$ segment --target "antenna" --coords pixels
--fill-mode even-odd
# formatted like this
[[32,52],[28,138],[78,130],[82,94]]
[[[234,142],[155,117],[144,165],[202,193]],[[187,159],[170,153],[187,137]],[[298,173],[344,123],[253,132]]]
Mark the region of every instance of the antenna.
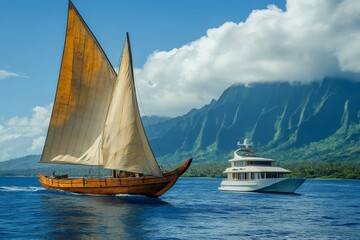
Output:
[[249,148],[249,146],[253,146],[253,145],[250,140],[245,138],[243,143],[242,144],[239,140],[237,143],[237,145],[241,147],[244,146],[245,148]]

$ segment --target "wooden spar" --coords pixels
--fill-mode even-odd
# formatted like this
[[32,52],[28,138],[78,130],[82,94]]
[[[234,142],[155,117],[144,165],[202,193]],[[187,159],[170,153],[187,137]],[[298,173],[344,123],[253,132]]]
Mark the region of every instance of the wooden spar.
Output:
[[160,196],[172,187],[180,176],[186,171],[192,162],[192,158],[189,158],[180,166],[171,172],[165,173],[163,177],[151,176],[135,177],[115,178],[111,177],[107,178],[68,178],[58,179],[49,177],[39,173],[38,176],[39,181],[43,187],[49,189],[60,190],[77,193],[90,194],[102,194],[106,195],[125,194],[139,194],[155,198]]

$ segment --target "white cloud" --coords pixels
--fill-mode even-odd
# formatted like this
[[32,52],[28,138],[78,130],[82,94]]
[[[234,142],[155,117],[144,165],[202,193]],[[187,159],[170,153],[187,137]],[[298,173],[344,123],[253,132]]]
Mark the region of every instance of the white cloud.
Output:
[[33,113],[31,118],[23,117],[14,117],[5,122],[3,125],[0,125],[0,161],[7,160],[11,158],[21,157],[26,155],[33,154],[40,154],[42,150],[44,143],[47,130],[51,114],[52,104],[50,104],[44,107],[37,106],[33,108]]
[[0,79],[4,79],[12,77],[26,77],[25,75],[18,73],[10,72],[6,70],[0,69]]
[[41,136],[36,138],[35,137],[32,141],[32,144],[30,148],[28,148],[29,151],[34,152],[39,151],[39,149],[42,149],[44,145],[45,139],[46,139],[45,136]]
[[213,98],[218,98],[224,89],[235,83],[247,83],[271,81],[308,82],[320,80],[326,76],[342,76],[349,73],[360,74],[360,2],[356,0],[288,0],[285,12],[271,4],[267,9],[253,11],[245,22],[236,23],[228,22],[219,27],[207,30],[207,35],[184,46],[168,51],[157,51],[150,55],[142,69],[136,69],[135,73],[141,98],[146,100],[143,104],[147,114],[167,115],[174,116],[186,113],[192,107],[200,107],[207,103]]

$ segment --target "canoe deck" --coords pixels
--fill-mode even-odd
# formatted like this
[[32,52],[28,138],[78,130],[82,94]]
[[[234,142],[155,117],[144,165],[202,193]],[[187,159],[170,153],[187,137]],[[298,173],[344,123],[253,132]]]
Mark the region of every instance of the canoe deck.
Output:
[[63,178],[61,179],[51,178],[40,173],[38,175],[39,181],[44,188],[56,190],[61,190],[69,192],[87,194],[103,194],[107,195],[124,194],[139,194],[151,197],[159,197],[172,187],[180,176],[186,171],[192,162],[192,158],[189,158],[180,166],[171,172],[165,173],[163,177],[152,176],[115,178],[111,177],[105,178]]

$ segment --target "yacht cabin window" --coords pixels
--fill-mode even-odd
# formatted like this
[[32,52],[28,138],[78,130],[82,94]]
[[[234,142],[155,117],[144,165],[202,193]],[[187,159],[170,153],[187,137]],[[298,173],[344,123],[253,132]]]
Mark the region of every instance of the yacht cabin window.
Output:
[[269,161],[246,161],[246,166],[271,166],[271,162]]
[[237,181],[245,181],[261,179],[276,178],[282,178],[284,177],[284,173],[269,172],[263,173],[265,172],[254,172],[252,173],[249,172],[245,173],[236,173],[228,174],[228,180]]
[[234,161],[236,162],[232,162],[232,167],[244,167],[245,166],[245,162],[243,161]]
[[231,162],[233,168],[234,167],[238,167],[253,166],[271,166],[271,162],[269,161],[233,161],[235,162]]

